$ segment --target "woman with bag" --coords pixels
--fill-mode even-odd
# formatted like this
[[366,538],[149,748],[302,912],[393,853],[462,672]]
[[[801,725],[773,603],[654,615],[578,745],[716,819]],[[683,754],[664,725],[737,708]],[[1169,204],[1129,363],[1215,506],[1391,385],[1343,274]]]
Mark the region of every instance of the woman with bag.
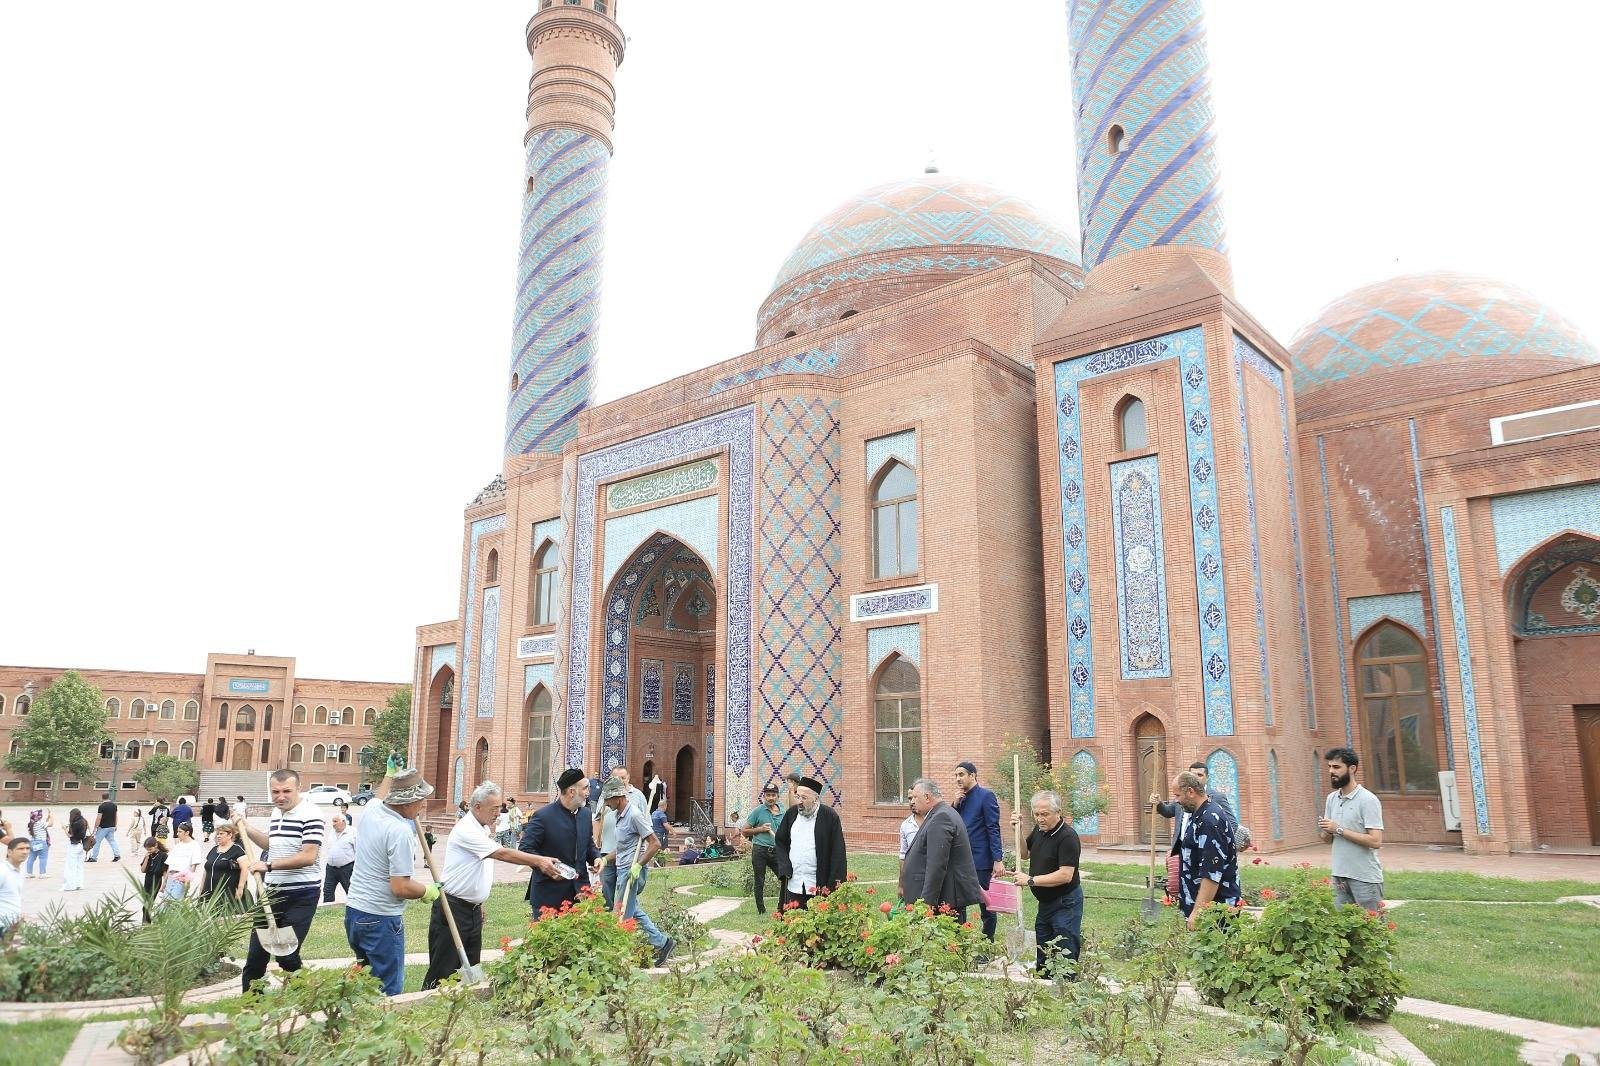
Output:
[[[167,855],[164,843],[153,836],[149,836],[142,842],[145,854],[140,867],[143,874],[143,889],[147,899],[153,900],[164,891],[167,873]],[[148,924],[151,920],[151,914],[147,904],[143,912],[143,921]]]
[[204,859],[203,868],[204,878],[201,891],[203,897],[221,899],[236,908],[241,906],[244,884],[238,863],[246,854],[243,845],[238,841],[236,828],[232,823],[224,822],[215,826],[216,842]]
[[90,842],[90,833],[87,821],[79,809],[75,808],[70,811],[67,831],[69,847],[66,855],[61,892],[83,890],[85,857],[87,848]]

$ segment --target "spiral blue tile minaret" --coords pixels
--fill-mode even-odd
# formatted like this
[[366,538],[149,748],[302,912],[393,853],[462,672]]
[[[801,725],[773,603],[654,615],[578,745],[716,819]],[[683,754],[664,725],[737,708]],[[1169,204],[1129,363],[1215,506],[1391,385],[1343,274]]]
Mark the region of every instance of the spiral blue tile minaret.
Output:
[[535,65],[529,93],[525,184],[505,442],[506,455],[555,454],[577,433],[579,414],[589,406],[594,381],[598,334],[607,177],[612,150],[615,99],[614,76],[624,51],[614,0],[569,0],[557,5],[541,0],[541,9],[528,24],[527,41]]
[[1076,120],[1078,189],[1084,266],[1090,269],[1117,255],[1142,248],[1171,244],[1198,245],[1222,254],[1226,251],[1201,0],[1069,0],[1073,96]]

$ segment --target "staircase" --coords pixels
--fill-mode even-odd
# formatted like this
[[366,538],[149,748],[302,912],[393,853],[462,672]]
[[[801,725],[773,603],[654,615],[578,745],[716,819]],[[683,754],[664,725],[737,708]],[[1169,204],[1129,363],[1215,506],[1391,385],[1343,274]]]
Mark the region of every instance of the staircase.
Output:
[[241,794],[251,806],[270,804],[269,780],[271,771],[204,770],[200,772],[199,796],[202,800],[206,797],[223,796],[231,803]]

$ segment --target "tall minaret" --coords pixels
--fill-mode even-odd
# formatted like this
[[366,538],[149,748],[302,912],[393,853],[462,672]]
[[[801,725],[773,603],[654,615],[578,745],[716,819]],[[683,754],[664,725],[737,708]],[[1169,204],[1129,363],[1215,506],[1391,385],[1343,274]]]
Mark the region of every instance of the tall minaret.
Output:
[[1201,0],[1069,0],[1073,98],[1076,116],[1078,190],[1083,266],[1091,270],[1109,258],[1137,249],[1168,244],[1198,245],[1222,254],[1226,251]]
[[527,41],[534,68],[528,96],[525,189],[505,442],[506,456],[558,453],[577,431],[577,416],[588,406],[594,379],[607,182],[615,112],[615,73],[624,55],[624,38],[616,20],[617,0],[539,0],[540,8],[527,25]]

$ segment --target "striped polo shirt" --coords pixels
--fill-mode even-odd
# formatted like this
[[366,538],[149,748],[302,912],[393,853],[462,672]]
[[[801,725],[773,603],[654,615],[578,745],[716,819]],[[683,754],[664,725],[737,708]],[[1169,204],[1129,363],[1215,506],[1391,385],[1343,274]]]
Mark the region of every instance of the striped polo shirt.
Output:
[[321,849],[326,825],[322,811],[315,804],[304,799],[287,813],[274,807],[269,826],[268,862],[274,862],[297,854],[307,842],[318,846],[317,861],[307,866],[284,870],[274,869],[266,874],[266,884],[285,890],[312,888],[320,889],[323,882],[323,862]]

